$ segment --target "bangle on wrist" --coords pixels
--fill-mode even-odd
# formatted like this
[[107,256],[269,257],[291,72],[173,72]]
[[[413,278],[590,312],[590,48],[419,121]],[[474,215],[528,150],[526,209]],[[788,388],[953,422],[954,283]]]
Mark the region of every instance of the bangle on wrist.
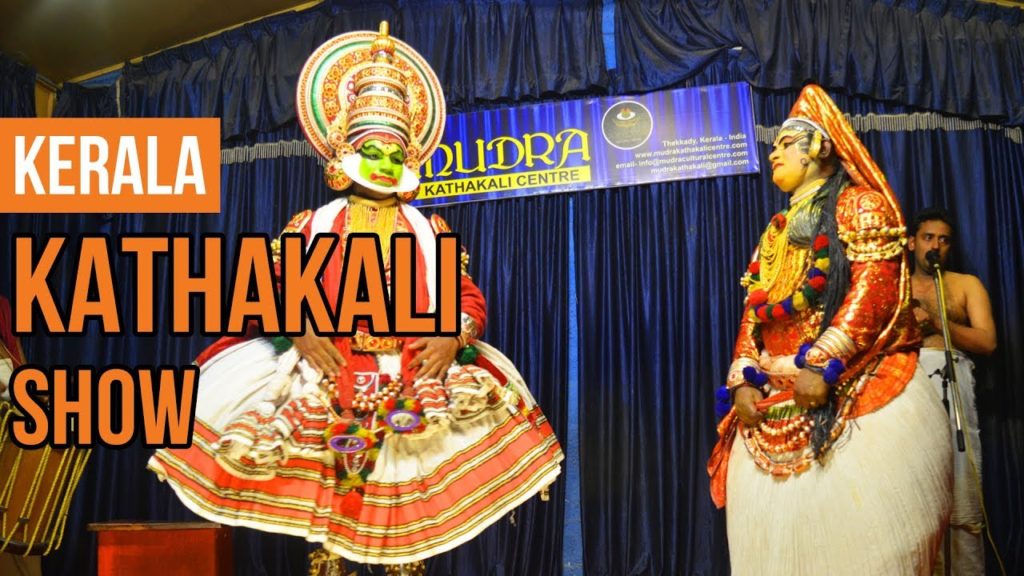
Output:
[[[838,358],[830,358],[826,360],[824,354],[811,343],[804,343],[800,348],[794,359],[794,363],[797,368],[810,370],[821,375],[824,380],[828,385],[833,386],[837,384],[846,368],[844,362]],[[807,357],[809,352],[817,352],[818,359],[810,362]]]

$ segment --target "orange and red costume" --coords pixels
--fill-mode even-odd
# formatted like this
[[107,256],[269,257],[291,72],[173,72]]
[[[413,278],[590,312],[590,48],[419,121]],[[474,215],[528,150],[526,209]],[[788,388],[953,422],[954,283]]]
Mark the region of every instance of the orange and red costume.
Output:
[[[559,473],[563,454],[554,433],[510,359],[478,339],[487,319],[484,298],[464,269],[468,256],[464,253],[461,292],[462,331],[457,340],[463,352],[437,377],[420,377],[412,338],[371,334],[363,324],[354,335],[331,338],[345,362],[337,378],[328,378],[286,338],[242,337],[222,339],[199,356],[200,374],[192,446],[158,451],[148,464],[193,512],[213,521],[302,537],[323,544],[326,551],[360,563],[395,565],[417,562],[460,545],[551,484]],[[350,234],[375,234],[380,241],[384,266],[390,266],[389,251],[394,234],[412,234],[416,247],[414,291],[418,313],[435,310],[435,238],[450,229],[439,216],[428,218],[406,202],[416,195],[419,168],[438,143],[444,122],[444,101],[435,75],[412,48],[388,36],[385,24],[379,33],[353,32],[331,39],[315,52],[300,74],[300,121],[312,145],[327,159],[326,184],[339,191],[357,183],[353,194],[296,216],[284,230],[311,239],[322,234],[335,234],[341,239],[319,278],[329,305],[337,311],[339,290],[343,283],[343,250]],[[353,151],[362,141],[399,143],[409,169],[382,181],[359,170],[368,157]],[[390,268],[383,279],[391,286]]]
[[[854,380],[870,367],[872,375],[844,402],[850,419],[875,411],[901,392],[914,373],[920,337],[909,306],[910,290],[908,262],[904,254],[905,231],[902,214],[887,181],[828,96],[817,86],[808,86],[794,106],[790,116],[810,119],[829,132],[852,183],[841,194],[836,210],[837,225],[850,261],[851,284],[845,300],[832,322],[830,332],[842,340],[838,348],[823,353],[843,360],[846,368],[841,380]],[[772,370],[770,365],[790,361],[802,344],[817,340],[822,331],[822,307],[810,307],[789,316],[761,321],[748,303],[740,325],[729,379],[733,384],[742,379],[742,367],[766,365],[773,390],[785,392],[791,388],[795,371]],[[712,496],[719,507],[725,504],[725,478],[731,439],[740,423],[732,411],[719,425],[720,439],[708,468],[712,475]],[[782,277],[773,284],[768,298],[775,301],[797,290],[811,264],[806,249],[793,248],[779,264]],[[798,465],[773,463],[762,458],[765,469],[777,475],[787,475],[810,463],[803,457]],[[778,219],[774,219],[766,235],[778,227]],[[754,261],[763,253],[758,249]]]
[[[927,573],[933,563],[941,527],[948,514],[949,447],[940,406],[916,365],[920,336],[910,308],[910,283],[903,216],[887,181],[834,103],[819,86],[805,87],[782,130],[807,130],[818,142],[828,139],[843,168],[818,188],[806,187],[792,197],[790,208],[775,216],[765,231],[742,283],[749,289],[725,390],[747,385],[761,388],[766,398],[757,404],[764,417],[756,426],[745,426],[732,408],[718,426],[720,438],[708,463],[712,499],[718,507],[726,507],[732,569],[738,573]],[[825,408],[809,409],[796,406],[792,387],[804,366],[820,371],[831,386]],[[825,326],[826,308],[817,298],[842,275],[828,276],[832,259],[848,266],[848,284],[833,302],[830,322]],[[834,211],[824,209],[828,195],[834,198]],[[806,152],[803,167],[818,154]],[[825,218],[834,218],[833,227],[822,226]],[[819,233],[826,228],[835,240]]]

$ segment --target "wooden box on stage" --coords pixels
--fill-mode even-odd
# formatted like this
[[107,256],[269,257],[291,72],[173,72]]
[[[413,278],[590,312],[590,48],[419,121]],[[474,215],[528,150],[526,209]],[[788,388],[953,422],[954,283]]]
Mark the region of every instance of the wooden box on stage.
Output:
[[234,576],[232,537],[231,529],[218,524],[201,522],[181,523],[121,523],[110,522],[89,524],[87,529],[97,533],[98,549],[98,576],[207,576]]

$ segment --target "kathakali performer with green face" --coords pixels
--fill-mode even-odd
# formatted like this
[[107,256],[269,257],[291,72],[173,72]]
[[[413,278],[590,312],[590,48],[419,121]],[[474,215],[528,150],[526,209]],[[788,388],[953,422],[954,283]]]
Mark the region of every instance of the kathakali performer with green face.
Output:
[[[192,511],[213,521],[297,536],[324,544],[323,561],[337,562],[337,556],[361,563],[389,565],[389,573],[421,571],[423,560],[464,543],[535,494],[543,494],[559,474],[563,451],[515,366],[502,353],[478,339],[486,322],[485,300],[467,272],[468,256],[463,250],[460,301],[462,333],[455,337],[396,337],[370,333],[363,323],[353,336],[327,338],[310,333],[290,339],[257,337],[221,339],[196,359],[202,370],[192,447],[159,451],[149,463]],[[412,234],[416,241],[415,311],[430,312],[435,308],[435,236],[451,230],[439,216],[426,217],[409,204],[419,190],[419,168],[438,146],[444,124],[444,98],[432,69],[412,48],[388,35],[385,22],[379,32],[353,32],[333,38],[313,53],[300,74],[297,104],[299,120],[313,148],[326,159],[325,175],[328,186],[348,195],[295,216],[284,231],[306,235],[338,234],[343,248],[350,233],[377,234],[390,285],[390,239],[396,233]],[[342,276],[342,256],[336,253],[322,271],[321,282],[330,305],[336,307]]]

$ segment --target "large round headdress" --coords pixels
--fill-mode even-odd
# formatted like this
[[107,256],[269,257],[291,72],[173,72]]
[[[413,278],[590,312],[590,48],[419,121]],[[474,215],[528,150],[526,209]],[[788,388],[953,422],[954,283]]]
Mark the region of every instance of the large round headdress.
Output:
[[[345,190],[353,180],[372,190],[397,193],[405,199],[411,199],[419,186],[419,168],[432,154],[440,142],[445,122],[445,101],[436,75],[421,55],[403,42],[389,36],[387,22],[382,22],[380,32],[358,31],[336,36],[319,47],[306,62],[299,77],[296,104],[299,121],[307,138],[317,152],[328,160],[325,175],[328,185],[335,190]],[[359,173],[360,155],[355,151],[370,138],[400,145],[407,155],[401,181],[395,186],[382,186],[364,179]]]

